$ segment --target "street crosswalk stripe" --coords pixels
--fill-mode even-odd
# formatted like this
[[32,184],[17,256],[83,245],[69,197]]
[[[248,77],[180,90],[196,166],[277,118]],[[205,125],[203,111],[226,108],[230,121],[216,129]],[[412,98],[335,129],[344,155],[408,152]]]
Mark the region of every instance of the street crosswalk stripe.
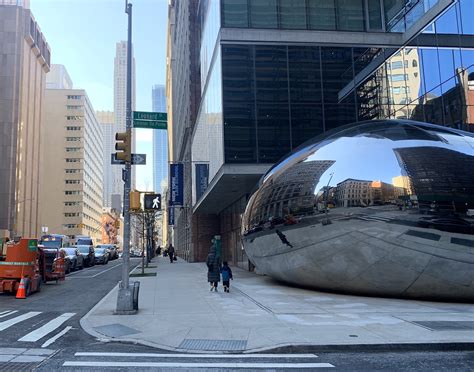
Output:
[[57,328],[61,326],[67,320],[75,315],[77,313],[65,313],[61,315],[50,321],[41,327],[29,333],[17,341],[30,342],[35,342],[42,338],[53,331]]
[[32,311],[34,312],[29,312],[5,321],[1,322],[0,323],[0,331],[2,331],[20,322],[41,314],[41,312]]
[[149,353],[137,353],[115,352],[76,352],[74,356],[94,356],[98,357],[102,356],[107,357],[140,357],[163,358],[201,358],[230,359],[234,358],[243,359],[250,358],[254,359],[265,358],[275,358],[273,359],[282,358],[295,359],[300,358],[304,359],[309,358],[318,358],[318,356],[314,354],[175,354],[167,353],[169,354]]
[[65,334],[71,329],[72,329],[72,326],[67,326],[67,327],[57,334],[49,339],[44,343],[40,346],[43,348],[45,348],[47,347],[53,343],[59,338]]
[[251,368],[258,369],[285,368],[289,369],[324,368],[335,367],[329,363],[234,363],[236,362],[228,363],[177,363],[155,362],[123,362],[113,361],[107,362],[85,361],[65,361],[62,366],[79,367],[138,367],[161,368],[227,368]]
[[13,314],[19,312],[16,310],[12,310],[14,311],[5,311],[1,313],[0,314],[0,318],[6,317]]
[[23,337],[18,340],[19,341],[29,342],[33,342],[37,341],[52,332],[59,327],[66,321],[77,313],[64,313],[59,316],[53,319],[41,327],[29,333]]

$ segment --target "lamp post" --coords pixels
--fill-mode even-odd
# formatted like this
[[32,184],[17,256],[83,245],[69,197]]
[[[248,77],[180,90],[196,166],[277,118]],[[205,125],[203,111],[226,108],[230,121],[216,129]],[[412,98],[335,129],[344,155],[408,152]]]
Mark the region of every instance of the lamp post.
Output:
[[[133,305],[133,290],[129,284],[130,258],[130,210],[131,172],[131,163],[128,159],[125,163],[124,195],[123,202],[124,226],[122,278],[119,288],[117,300],[117,305],[115,313],[124,315],[137,313]],[[128,15],[128,29],[127,52],[127,80],[126,103],[126,131],[131,144],[132,142],[132,88],[131,84],[132,78],[132,18],[132,4],[125,0],[125,11]]]

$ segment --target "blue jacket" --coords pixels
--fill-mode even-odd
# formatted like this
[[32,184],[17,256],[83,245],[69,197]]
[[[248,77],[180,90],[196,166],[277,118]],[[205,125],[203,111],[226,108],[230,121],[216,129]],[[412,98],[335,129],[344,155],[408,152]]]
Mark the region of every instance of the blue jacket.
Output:
[[230,267],[228,266],[222,266],[221,270],[222,278],[223,281],[229,281],[232,277],[232,272]]

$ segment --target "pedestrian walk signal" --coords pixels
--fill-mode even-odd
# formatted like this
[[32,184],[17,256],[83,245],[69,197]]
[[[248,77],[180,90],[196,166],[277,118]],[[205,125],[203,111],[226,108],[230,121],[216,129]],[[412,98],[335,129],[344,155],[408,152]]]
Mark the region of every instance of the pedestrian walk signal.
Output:
[[159,194],[145,194],[144,201],[145,206],[144,210],[161,210],[161,195]]

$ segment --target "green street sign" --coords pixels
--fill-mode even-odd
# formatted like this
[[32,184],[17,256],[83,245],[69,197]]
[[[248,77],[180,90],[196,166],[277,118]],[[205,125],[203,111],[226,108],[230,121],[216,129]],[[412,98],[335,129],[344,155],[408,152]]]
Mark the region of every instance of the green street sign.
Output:
[[149,112],[133,111],[133,117],[134,121],[137,120],[141,120],[160,121],[167,121],[167,113],[159,112]]
[[167,123],[166,121],[152,120],[133,120],[133,127],[135,128],[156,129],[162,129],[166,130],[167,128]]

